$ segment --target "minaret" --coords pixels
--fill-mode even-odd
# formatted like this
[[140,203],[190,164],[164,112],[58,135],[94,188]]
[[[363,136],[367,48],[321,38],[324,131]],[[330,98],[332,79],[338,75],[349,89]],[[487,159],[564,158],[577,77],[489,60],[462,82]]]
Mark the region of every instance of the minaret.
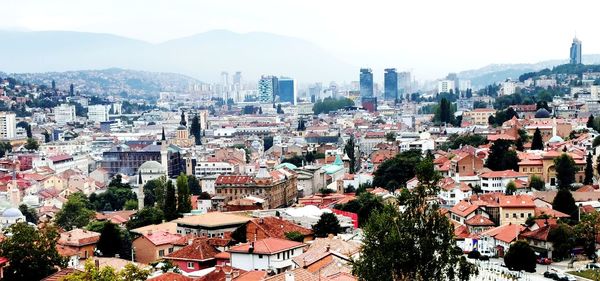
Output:
[[185,117],[185,113],[182,109],[181,114],[181,118],[180,125],[184,126],[184,128],[187,124]]
[[18,186],[17,177],[17,171],[20,170],[20,163],[17,159],[13,163],[14,167],[13,169],[13,173],[11,182],[7,185],[8,194],[11,206],[16,207],[20,206],[21,200],[21,193]]
[[142,210],[144,207],[144,200],[145,196],[144,194],[144,190],[143,186],[144,186],[142,179],[142,174],[140,170],[138,173],[138,192],[137,196],[138,202],[138,210]]

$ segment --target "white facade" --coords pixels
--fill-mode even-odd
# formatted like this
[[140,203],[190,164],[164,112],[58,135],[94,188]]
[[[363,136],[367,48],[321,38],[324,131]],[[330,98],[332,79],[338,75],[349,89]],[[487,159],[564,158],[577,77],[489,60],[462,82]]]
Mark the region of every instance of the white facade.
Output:
[[66,123],[75,121],[76,117],[76,109],[74,105],[64,104],[62,104],[54,108],[54,114],[55,122],[59,124],[66,124]]
[[455,89],[455,82],[452,80],[441,80],[439,81],[438,82],[438,93],[448,93],[452,90],[453,92]]
[[516,92],[517,84],[514,82],[510,80],[508,80],[504,82],[501,82],[501,87],[499,92],[499,96],[510,95],[514,94]]
[[468,198],[472,195],[472,191],[462,191],[460,188],[456,187],[449,190],[441,189],[438,195],[439,198],[448,206],[453,206],[457,204],[459,202]]
[[195,175],[211,175],[232,174],[235,172],[235,168],[232,164],[225,162],[197,162],[195,168]]
[[5,112],[0,112],[0,139],[14,139],[16,136],[16,117],[15,113]]
[[109,120],[109,114],[110,106],[108,105],[92,105],[88,107],[88,120],[94,122],[94,123],[105,122]]
[[250,254],[246,253],[239,253],[231,252],[231,266],[248,271],[255,270],[275,270],[279,273],[288,269],[292,269],[294,265],[292,258],[293,258],[302,254],[302,247],[288,250],[274,254],[260,254],[254,253]]
[[508,176],[496,176],[488,177],[484,176],[485,174],[481,176],[481,180],[480,187],[484,193],[497,192],[505,192],[507,186],[509,182],[517,180],[521,180],[527,182],[528,180],[528,176],[523,174],[522,175]]

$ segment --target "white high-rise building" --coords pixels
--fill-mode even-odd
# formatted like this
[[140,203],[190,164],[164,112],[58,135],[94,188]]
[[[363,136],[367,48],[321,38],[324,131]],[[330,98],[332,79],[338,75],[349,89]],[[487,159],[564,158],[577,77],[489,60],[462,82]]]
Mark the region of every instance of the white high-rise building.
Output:
[[62,104],[54,108],[55,122],[58,124],[65,124],[69,122],[74,122],[76,118],[76,109],[74,105],[66,104]]
[[438,82],[438,93],[449,93],[450,91],[454,91],[455,87],[455,82],[452,80],[441,80],[439,81]]
[[7,112],[0,112],[0,139],[14,139],[16,136],[16,117],[15,113]]
[[92,105],[88,107],[88,121],[91,121],[97,123],[101,122],[105,122],[109,120],[109,113],[110,105]]

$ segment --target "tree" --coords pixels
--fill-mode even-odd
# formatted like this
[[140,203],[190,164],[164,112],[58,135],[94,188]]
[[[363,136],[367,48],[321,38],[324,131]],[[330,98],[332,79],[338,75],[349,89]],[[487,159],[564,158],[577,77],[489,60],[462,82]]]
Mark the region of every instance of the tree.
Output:
[[539,176],[535,175],[532,175],[529,181],[529,188],[533,190],[544,191],[545,189],[545,183]]
[[583,246],[585,252],[588,257],[594,259],[594,262],[596,262],[596,240],[599,233],[600,235],[600,212],[595,212],[582,214],[580,222],[575,226],[575,232],[576,236]]
[[507,253],[504,258],[505,263],[508,268],[512,270],[518,270],[516,271],[524,270],[528,272],[535,272],[536,262],[536,256],[534,252],[526,241],[515,241],[510,247]]
[[548,237],[548,241],[553,243],[553,247],[552,258],[555,260],[561,260],[570,257],[571,251],[574,246],[574,233],[573,229],[568,224],[560,223],[554,228],[549,231]]
[[123,209],[126,210],[136,210],[138,207],[138,200],[134,199],[128,199],[124,204]]
[[564,153],[558,157],[554,159],[554,164],[555,164],[557,184],[559,189],[570,189],[572,184],[575,182],[575,176],[577,172],[577,168],[575,162],[568,154]]
[[588,152],[588,154],[586,158],[586,166],[584,172],[585,172],[585,176],[583,184],[588,185],[594,184],[593,183],[593,176],[594,172],[593,167],[593,163],[591,152]]
[[355,140],[353,135],[352,134],[344,146],[344,150],[345,154],[349,157],[350,161],[349,166],[349,171],[350,175],[355,173],[356,163],[356,158],[355,154],[356,148]]
[[284,114],[284,111],[282,109],[281,104],[277,104],[276,110],[277,114]]
[[397,154],[394,158],[388,159],[381,164],[374,173],[373,186],[382,187],[386,187],[390,181],[394,180],[404,186],[406,182],[415,176],[415,167],[422,159],[422,154],[420,150],[410,150]]
[[268,136],[263,138],[263,148],[265,152],[273,146],[273,138],[272,136]]
[[166,182],[167,181],[166,177],[162,176],[162,177],[148,181],[143,187],[144,191],[144,206],[155,206],[162,210],[164,207],[165,192]]
[[328,113],[332,111],[336,111],[343,108],[350,106],[354,106],[354,101],[350,99],[346,98],[342,98],[338,99],[334,98],[325,98],[325,99],[315,102],[313,106],[313,113],[316,115],[323,113]]
[[440,100],[440,101],[437,109],[435,113],[434,120],[435,121],[443,123],[452,123],[452,122],[454,118],[454,113],[452,109],[452,105],[451,104],[446,97],[445,97]]
[[26,143],[24,147],[28,150],[38,150],[39,146],[38,142],[34,139],[32,138],[28,138]]
[[163,210],[166,221],[170,221],[177,218],[178,217],[177,212],[177,205],[175,193],[175,188],[170,180],[167,181],[165,199],[164,204],[164,208]]
[[506,187],[505,194],[507,195],[511,195],[515,194],[517,190],[516,185],[514,181],[510,181],[507,185]]
[[177,211],[181,214],[190,212],[192,208],[191,203],[191,196],[187,176],[182,173],[177,177],[176,186],[177,184]]
[[385,134],[386,141],[391,142],[392,142],[396,140],[396,136],[395,132],[389,132]]
[[531,147],[532,150],[543,150],[544,148],[544,144],[542,139],[541,132],[538,127],[536,129],[533,136]]
[[73,96],[74,94],[74,84],[71,83],[70,85],[69,92],[70,96]]
[[190,128],[190,133],[195,139],[195,143],[196,145],[200,145],[202,144],[201,139],[201,128],[199,120],[199,116],[196,114],[192,119],[191,125]]
[[326,237],[330,234],[336,235],[341,232],[341,227],[337,218],[335,214],[331,213],[323,213],[317,223],[314,225],[312,227],[315,237]]
[[149,277],[151,272],[145,269],[143,269],[131,263],[126,264],[120,272],[116,272],[114,268],[110,266],[104,266],[100,268],[96,267],[92,261],[89,258],[85,263],[83,271],[76,271],[68,275],[62,280],[67,281],[86,281],[90,280],[99,281],[138,281],[145,280]]
[[89,223],[90,219],[94,216],[94,211],[89,209],[90,203],[85,196],[81,193],[74,193],[69,196],[67,202],[63,206],[61,210],[56,214],[55,221],[57,225],[64,229],[68,231],[73,229],[85,226]]
[[11,152],[12,150],[12,144],[11,146],[10,142],[4,141],[6,142],[0,142],[0,158],[5,156],[7,152]]
[[162,127],[161,141],[166,141],[166,136],[164,127]]
[[102,230],[100,238],[97,245],[98,252],[100,250],[101,256],[108,257],[113,257],[121,251],[121,243],[122,245],[121,237],[121,233],[119,229],[118,229],[116,225],[110,222],[105,222]]
[[517,150],[520,151],[524,151],[524,146],[523,139],[519,137],[520,138],[517,138],[515,145]]
[[25,204],[21,204],[19,207],[19,209],[21,212],[25,217],[27,222],[34,223],[32,224],[37,224],[38,220],[38,216],[37,212],[34,208],[30,208],[26,205]]
[[594,118],[593,114],[589,116],[587,122],[586,127],[589,128],[594,128]]
[[571,216],[572,219],[576,219],[578,214],[578,209],[575,203],[575,201],[571,193],[568,189],[559,189],[552,203],[553,209],[561,212]]
[[247,226],[245,223],[237,228],[232,232],[231,236],[233,240],[239,243],[243,243],[247,242]]
[[592,144],[594,148],[598,146],[599,144],[600,146],[600,134],[598,137],[597,135],[594,139]]
[[304,242],[304,235],[297,231],[292,231],[290,232],[285,232],[285,235],[286,239],[293,241],[300,242]]
[[191,194],[194,195],[200,195],[202,192],[200,184],[198,180],[195,176],[191,175],[189,175],[188,177],[187,175],[188,181],[188,186]]
[[59,237],[57,230],[53,226],[46,225],[38,229],[25,223],[20,222],[12,225],[7,229],[7,233],[11,233],[13,235],[6,235],[0,246],[0,256],[7,258],[9,262],[4,269],[4,280],[39,280],[55,272],[57,266],[62,267],[66,266],[66,260],[59,255],[55,246]]
[[146,207],[138,212],[132,219],[127,222],[127,229],[133,229],[153,224],[158,224],[162,222],[164,218],[164,214],[162,210],[156,207],[151,207]]
[[512,169],[513,170],[518,171],[518,164],[519,160],[515,151],[510,149],[513,142],[507,140],[499,139],[494,142],[490,148],[490,150],[486,164],[488,168],[494,171],[500,171]]
[[362,280],[378,280],[382,281],[403,280],[455,280],[460,277],[464,280],[468,280],[470,276],[476,274],[475,267],[469,266],[468,262],[460,262],[461,253],[455,251],[454,236],[454,229],[448,218],[439,212],[439,204],[429,204],[429,197],[438,193],[437,183],[441,176],[436,172],[432,160],[427,158],[415,165],[414,169],[420,184],[409,193],[405,203],[405,210],[401,213],[396,206],[387,205],[380,211],[374,211],[363,229],[364,233],[362,252],[358,259],[354,264],[352,272],[355,276],[360,276]]

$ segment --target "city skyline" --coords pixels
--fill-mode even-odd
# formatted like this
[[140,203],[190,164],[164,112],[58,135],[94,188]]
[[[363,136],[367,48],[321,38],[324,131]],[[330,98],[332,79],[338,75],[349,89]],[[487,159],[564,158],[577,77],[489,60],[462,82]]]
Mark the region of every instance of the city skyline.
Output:
[[[578,9],[578,5],[564,6],[545,2],[544,13],[529,13],[540,7],[535,3],[523,3],[511,1],[494,4],[473,2],[449,3],[434,1],[405,4],[376,1],[365,7],[358,2],[330,3],[320,3],[313,5],[296,2],[275,2],[263,1],[258,4],[264,8],[250,14],[243,13],[257,4],[240,1],[227,1],[216,3],[179,2],[175,5],[162,1],[144,2],[143,13],[137,12],[142,2],[134,1],[112,5],[104,1],[80,3],[71,1],[55,1],[48,3],[37,1],[11,1],[4,6],[12,12],[0,20],[0,29],[25,31],[62,30],[114,34],[155,43],[213,30],[224,29],[242,33],[253,32],[268,32],[307,40],[323,48],[334,56],[356,67],[369,67],[383,72],[384,68],[394,67],[398,69],[411,71],[420,79],[438,79],[450,72],[457,72],[496,63],[533,63],[546,60],[568,59],[564,51],[575,34],[586,44],[586,54],[600,53],[600,39],[595,38],[592,20],[595,3],[586,4],[587,9]],[[535,33],[518,32],[521,22],[507,19],[507,14],[512,18],[527,18],[529,22],[543,22],[545,28],[537,29]],[[555,21],[542,20],[548,17],[562,19]],[[295,13],[279,13],[285,10],[293,10]],[[443,27],[433,22],[444,22]]]

